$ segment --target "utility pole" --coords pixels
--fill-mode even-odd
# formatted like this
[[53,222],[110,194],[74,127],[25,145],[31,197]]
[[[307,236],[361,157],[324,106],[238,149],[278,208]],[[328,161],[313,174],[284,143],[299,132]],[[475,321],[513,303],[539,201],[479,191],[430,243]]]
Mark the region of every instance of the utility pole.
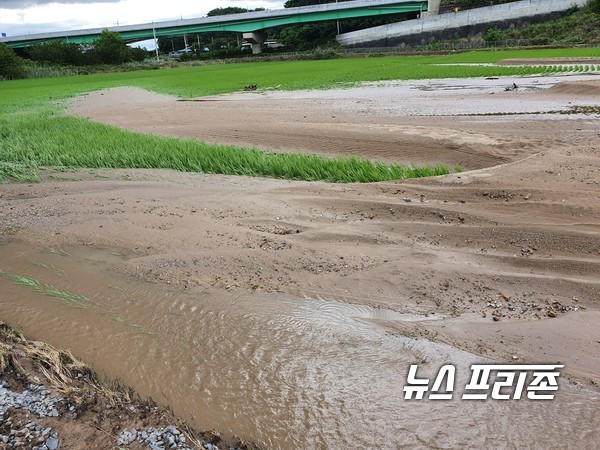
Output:
[[[340,33],[340,24],[339,19],[335,22],[337,22],[337,35],[341,34]],[[335,4],[336,3],[337,5],[338,1],[339,0],[336,0]]]
[[155,29],[154,22],[152,22],[153,28],[153,33],[155,46],[156,58],[157,62],[159,62],[159,53],[158,42]]

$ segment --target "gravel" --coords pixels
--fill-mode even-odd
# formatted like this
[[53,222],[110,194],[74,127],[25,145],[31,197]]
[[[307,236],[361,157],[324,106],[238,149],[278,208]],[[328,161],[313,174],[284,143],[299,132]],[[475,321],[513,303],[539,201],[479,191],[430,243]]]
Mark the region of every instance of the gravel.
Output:
[[28,422],[22,428],[14,425],[11,418],[5,418],[9,409],[26,409],[36,417],[40,418],[49,417],[59,417],[59,407],[66,401],[42,385],[29,384],[27,389],[22,392],[15,392],[7,388],[0,381],[0,427],[6,434],[0,434],[0,441],[8,448],[29,448],[33,450],[59,450],[59,436],[50,426],[45,428],[33,421]]
[[181,449],[188,450],[193,448],[186,444],[186,436],[176,427],[171,425],[164,428],[159,428],[149,427],[144,430],[130,429],[126,429],[121,432],[117,440],[117,445],[128,445],[136,441],[146,444],[152,450],[175,449]]
[[[61,410],[66,410],[73,414],[77,409],[68,403],[66,399],[54,393],[43,385],[29,384],[24,392],[16,392],[6,387],[3,382],[0,382],[0,438],[0,448],[15,449],[27,448],[33,450],[59,450],[61,442],[58,433],[50,427],[44,427],[33,420],[28,422],[24,426],[15,424],[7,412],[11,409],[26,409],[36,418],[54,417],[59,418]],[[188,443],[185,434],[175,426],[170,425],[165,427],[149,427],[145,429],[125,429],[120,432],[116,441],[116,446],[127,446],[137,441],[152,450],[169,450],[173,449],[190,450],[194,449]],[[203,441],[204,450],[218,450],[219,446]]]

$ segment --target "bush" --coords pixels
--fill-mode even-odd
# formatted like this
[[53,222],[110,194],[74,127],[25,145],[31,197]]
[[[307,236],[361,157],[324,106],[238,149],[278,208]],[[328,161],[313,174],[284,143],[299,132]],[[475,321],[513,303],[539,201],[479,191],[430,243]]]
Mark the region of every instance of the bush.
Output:
[[71,76],[80,74],[79,70],[73,66],[65,66],[45,63],[41,64],[33,61],[25,61],[23,78],[27,79],[34,78],[45,78],[54,77]]
[[28,49],[28,53],[33,61],[52,64],[67,65],[80,65],[83,61],[83,56],[81,48],[78,44],[67,43],[63,41],[53,41],[45,43],[35,44]]
[[593,12],[597,14],[600,14],[600,0],[589,0],[587,7]]
[[24,73],[24,61],[16,55],[13,50],[9,48],[6,44],[0,42],[0,79],[15,79],[23,77]]
[[502,38],[502,30],[496,27],[491,27],[487,29],[486,28],[485,34],[484,32],[483,38],[485,42],[493,42],[500,41]]
[[137,47],[133,47],[135,48],[129,48],[130,59],[131,61],[140,62],[144,61],[149,55],[149,53],[147,50]]

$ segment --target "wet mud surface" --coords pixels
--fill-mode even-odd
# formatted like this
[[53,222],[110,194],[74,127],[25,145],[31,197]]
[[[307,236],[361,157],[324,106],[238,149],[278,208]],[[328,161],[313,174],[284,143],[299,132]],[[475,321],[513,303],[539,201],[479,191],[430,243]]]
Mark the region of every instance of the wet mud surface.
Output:
[[[71,350],[101,372],[123,380],[144,396],[148,395],[200,429],[216,428],[271,448],[347,448],[352,445],[391,448],[402,446],[517,446],[523,442],[579,448],[598,442],[598,384],[600,377],[600,128],[595,114],[467,116],[473,113],[555,110],[573,105],[600,106],[597,82],[569,80],[568,84],[516,80],[518,91],[504,91],[505,79],[477,81],[475,88],[443,82],[421,82],[406,88],[383,86],[330,92],[237,94],[206,102],[184,102],[130,90],[130,100],[115,103],[110,93],[88,95],[78,107],[81,114],[143,131],[182,135],[175,125],[135,124],[135,107],[170,117],[182,107],[196,118],[232,115],[234,110],[275,111],[267,126],[274,141],[262,142],[249,135],[229,140],[231,129],[187,125],[188,136],[271,148],[300,122],[290,119],[314,103],[314,117],[323,118],[337,108],[334,119],[297,133],[297,142],[326,141],[331,130],[356,142],[346,130],[355,129],[376,144],[355,151],[360,155],[400,162],[438,162],[480,169],[438,178],[360,185],[342,185],[139,170],[94,170],[67,174],[82,181],[61,181],[48,175],[65,176],[49,170],[42,185],[0,185],[2,245],[0,259],[1,316],[37,339]],[[554,402],[405,402],[401,392],[410,364],[421,363],[426,374],[451,361],[464,376],[469,363],[484,362],[565,364],[560,389]],[[288,143],[287,151],[318,151],[328,154],[346,153],[343,147],[320,150]],[[387,101],[404,88],[410,95],[392,108]],[[37,290],[18,282],[18,275],[40,281]],[[372,102],[371,113],[357,113],[358,101]]]

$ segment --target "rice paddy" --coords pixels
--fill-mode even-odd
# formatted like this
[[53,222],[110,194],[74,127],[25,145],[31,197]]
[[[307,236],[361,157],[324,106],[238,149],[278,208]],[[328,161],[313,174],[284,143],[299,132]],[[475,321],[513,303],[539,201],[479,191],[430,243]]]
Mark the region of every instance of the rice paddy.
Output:
[[39,167],[58,166],[71,169],[126,168],[167,169],[203,173],[268,177],[312,181],[341,182],[372,182],[448,174],[456,169],[442,166],[416,167],[382,163],[359,158],[327,158],[315,155],[268,152],[250,148],[208,144],[197,140],[185,140],[144,135],[64,115],[65,100],[81,93],[115,86],[132,86],[175,95],[185,99],[240,90],[247,84],[257,84],[260,89],[311,89],[350,86],[366,81],[374,81],[439,78],[485,77],[511,75],[553,74],[566,71],[588,72],[599,68],[590,65],[564,66],[495,66],[490,64],[507,58],[535,58],[600,56],[598,48],[479,52],[440,56],[413,56],[366,58],[348,58],[319,61],[298,61],[211,65],[195,67],[11,81],[0,82],[0,181],[39,182]]

